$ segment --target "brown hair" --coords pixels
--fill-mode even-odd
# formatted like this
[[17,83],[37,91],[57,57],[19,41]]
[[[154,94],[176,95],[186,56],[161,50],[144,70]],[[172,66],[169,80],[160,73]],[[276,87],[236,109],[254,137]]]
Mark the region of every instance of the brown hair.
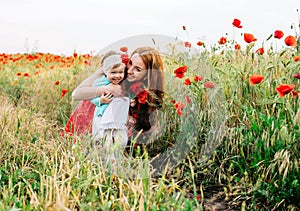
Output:
[[164,68],[163,62],[160,53],[155,49],[151,47],[141,47],[134,50],[131,55],[138,54],[141,58],[146,67],[147,71],[147,75],[145,78],[145,84],[150,93],[148,101],[149,105],[149,110],[148,112],[150,113],[157,108],[160,108],[162,104],[163,100],[163,95],[165,87]]

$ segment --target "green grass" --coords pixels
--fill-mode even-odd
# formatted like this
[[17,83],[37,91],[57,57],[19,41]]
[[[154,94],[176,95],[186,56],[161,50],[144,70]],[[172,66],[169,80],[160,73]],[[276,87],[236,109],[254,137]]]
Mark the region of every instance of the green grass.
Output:
[[[133,178],[109,173],[94,159],[86,154],[86,146],[89,141],[88,137],[81,137],[77,144],[72,144],[73,138],[62,138],[59,134],[72,110],[71,92],[85,77],[95,71],[96,65],[86,65],[82,62],[87,59],[80,55],[68,65],[63,66],[61,61],[45,59],[43,55],[36,60],[30,61],[24,57],[18,62],[9,61],[1,66],[0,75],[1,97],[0,114],[0,210],[16,209],[28,210],[199,210],[217,207],[218,202],[223,204],[223,209],[254,210],[299,210],[300,187],[299,156],[300,147],[299,138],[300,111],[299,98],[292,98],[290,94],[280,99],[275,88],[284,83],[296,85],[295,91],[299,90],[299,80],[292,77],[300,70],[300,63],[293,61],[292,56],[298,53],[296,49],[287,48],[279,52],[268,51],[263,55],[257,55],[250,44],[246,50],[235,51],[228,48],[220,52],[203,50],[193,58],[187,58],[184,52],[164,57],[166,72],[167,92],[164,108],[160,114],[164,125],[164,131],[155,142],[136,151],[131,161],[138,166],[134,170],[139,177]],[[147,158],[151,158],[160,153],[179,159],[158,177],[153,178],[152,172],[147,163]],[[182,65],[188,65],[188,71],[183,79],[174,78],[173,70]],[[249,76],[255,73],[265,75],[263,82],[254,86],[249,86]],[[182,116],[178,115],[171,100],[185,103]],[[212,89],[202,87],[205,81],[213,81],[216,87]],[[193,82],[194,75],[204,76],[203,82]],[[184,81],[188,76],[193,83],[189,86],[184,85]],[[18,72],[28,72],[31,77],[17,76]],[[217,192],[223,196],[217,201],[212,201]],[[70,90],[65,96],[61,97],[61,89]],[[187,95],[193,100],[190,105],[184,100]],[[8,55],[15,58],[21,55]],[[42,64],[45,68],[35,67]],[[128,165],[127,170],[131,170],[132,166]],[[179,154],[167,154],[173,151]],[[55,85],[56,80],[61,83]]]

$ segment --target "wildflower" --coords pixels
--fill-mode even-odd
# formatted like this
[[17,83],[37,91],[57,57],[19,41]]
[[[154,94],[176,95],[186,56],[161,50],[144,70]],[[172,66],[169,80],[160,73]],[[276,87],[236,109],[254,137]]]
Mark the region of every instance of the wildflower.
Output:
[[197,195],[196,198],[198,200],[200,200],[202,198],[201,195]]
[[73,54],[74,59],[75,57],[76,59],[78,55],[75,51]]
[[174,69],[174,73],[175,73],[177,78],[183,78],[184,76],[184,74],[187,70],[187,66],[182,66],[180,67],[175,70]]
[[297,98],[298,97],[298,93],[299,92],[295,91],[290,92],[292,93],[292,98]]
[[290,93],[295,87],[295,85],[293,84],[281,84],[280,86],[276,87],[276,90],[279,95],[279,97],[284,97],[285,95]]
[[284,39],[286,45],[288,46],[295,47],[297,45],[297,41],[295,37],[290,35],[286,37],[285,40]]
[[37,75],[42,71],[38,70],[40,71],[37,71],[33,74],[36,75]]
[[203,42],[199,41],[197,43],[198,46],[203,46],[205,44]]
[[204,83],[204,88],[215,88],[215,86],[213,82],[209,81],[208,81]]
[[232,24],[233,26],[238,28],[242,28],[241,24],[240,26],[241,22],[239,19],[234,19]]
[[262,48],[257,49],[256,53],[261,54],[259,55],[263,55],[264,51],[264,50],[263,46]]
[[57,81],[56,80],[55,85],[59,85],[60,83],[61,82]]
[[262,75],[254,74],[249,77],[249,82],[251,86],[261,83],[264,78],[264,76]]
[[294,78],[300,79],[300,74],[296,74],[295,73]]
[[22,74],[23,73],[19,72],[15,75],[20,76],[22,76]]
[[248,43],[250,43],[256,41],[258,40],[253,36],[255,35],[248,33],[244,33],[244,40]]
[[140,140],[137,139],[135,143],[134,142],[134,146],[135,148],[139,146]]
[[189,78],[186,78],[184,82],[184,84],[188,86],[191,85],[191,82]]
[[191,48],[191,43],[186,41],[184,44],[185,44],[185,47],[190,48]]
[[130,60],[130,59],[127,54],[123,54],[121,55],[122,63],[124,63],[126,66]]
[[176,102],[174,105],[175,108],[178,115],[181,116],[182,116],[182,111],[185,107],[185,104],[181,102]]
[[185,95],[185,99],[187,103],[187,104],[191,104],[192,102],[191,98],[187,95],[186,97]]
[[129,87],[129,91],[130,90],[135,94],[137,95],[144,90],[144,84],[141,82],[137,82],[133,84]]
[[128,51],[128,48],[125,46],[121,47],[120,46],[120,51],[125,53],[126,52]]
[[221,45],[221,44],[225,44],[227,41],[228,40],[224,37],[221,37],[218,43]]
[[197,82],[203,80],[205,78],[202,76],[197,76],[199,75],[195,76],[194,77],[194,81]]
[[300,56],[295,56],[294,55],[293,60],[296,62],[300,61]]
[[274,38],[281,39],[284,35],[284,33],[280,30],[276,30],[274,33]]
[[142,90],[142,91],[138,93],[137,98],[138,96],[138,102],[142,104],[145,104],[147,102],[148,96],[148,91],[146,90]]
[[24,76],[25,77],[29,77],[29,74],[28,73],[24,73],[23,77]]
[[186,26],[182,26],[183,30],[186,30]]
[[235,50],[240,50],[241,48],[240,44],[235,44],[235,47],[234,45]]
[[61,95],[62,99],[65,95],[66,94],[68,93],[68,90],[67,89],[63,89]]

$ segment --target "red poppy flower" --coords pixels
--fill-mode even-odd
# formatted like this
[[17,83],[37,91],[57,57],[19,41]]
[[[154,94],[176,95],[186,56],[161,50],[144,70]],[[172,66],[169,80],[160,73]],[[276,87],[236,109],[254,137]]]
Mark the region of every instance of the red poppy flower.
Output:
[[256,53],[261,54],[259,55],[263,55],[264,51],[264,50],[263,46],[262,48],[257,49]]
[[290,93],[295,87],[295,85],[293,84],[283,84],[281,85],[277,87],[276,86],[276,90],[279,95],[279,97],[284,97],[285,95]]
[[198,46],[203,46],[205,44],[203,42],[199,41],[197,43]]
[[187,66],[182,66],[180,67],[175,70],[174,69],[174,73],[175,73],[177,78],[183,78],[184,76],[184,74],[187,70]]
[[285,40],[284,39],[286,45],[288,46],[295,47],[297,45],[297,41],[295,37],[290,35],[286,37]]
[[121,55],[122,63],[124,63],[126,66],[130,60],[130,59],[127,54],[123,54]]
[[67,89],[63,89],[61,95],[62,99],[65,95],[66,94],[68,93],[68,90]]
[[292,91],[292,98],[297,98],[298,96],[298,92],[296,91]]
[[240,50],[241,48],[240,44],[235,44],[235,47],[234,45],[235,50]]
[[181,116],[182,116],[182,111],[185,107],[184,103],[180,102],[176,102],[174,105],[175,108],[178,115]]
[[120,51],[125,53],[126,52],[128,51],[128,48],[125,46],[121,47],[120,46]]
[[300,79],[300,74],[296,74],[295,73],[294,78]]
[[180,116],[182,116],[182,110],[180,109],[176,109],[177,114]]
[[205,78],[202,76],[194,76],[194,81],[197,82],[203,80]]
[[61,82],[57,81],[56,80],[55,85],[59,85],[60,83]]
[[189,78],[186,78],[184,82],[184,84],[188,86],[191,85],[191,82]]
[[23,73],[19,72],[15,75],[20,76],[22,76],[22,74]]
[[204,83],[204,88],[215,88],[215,86],[213,82],[209,81],[208,81]]
[[300,61],[300,56],[295,56],[294,55],[293,60],[296,62]]
[[172,99],[171,102],[173,104],[177,103],[176,102],[176,100]]
[[241,22],[239,19],[234,19],[232,24],[233,26],[238,28],[242,28],[241,24],[240,26]]
[[74,59],[75,57],[76,59],[78,55],[75,51],[73,54]]
[[186,30],[186,26],[182,26],[183,30]]
[[192,102],[191,98],[187,95],[186,97],[185,95],[185,99],[187,103],[188,104],[192,103]]
[[185,47],[190,48],[191,48],[191,44],[192,43],[188,42],[183,43],[185,44]]
[[29,74],[28,73],[24,73],[23,77],[24,76],[25,77],[29,77]]
[[129,89],[135,94],[137,95],[144,90],[143,85],[145,85],[141,82],[137,82],[133,84],[132,84]]
[[249,77],[249,82],[251,86],[261,83],[264,78],[264,76],[262,75],[254,74]]
[[221,37],[218,43],[221,45],[221,44],[225,44],[227,41],[228,40],[224,37]]
[[280,30],[276,30],[274,33],[274,38],[281,39],[284,35],[284,33]]
[[184,103],[180,102],[176,102],[174,105],[175,109],[184,109],[185,107]]
[[258,40],[253,36],[255,35],[248,33],[244,33],[244,40],[248,43],[250,43],[256,41]]
[[147,103],[148,97],[148,91],[146,90],[141,91],[140,93],[138,93],[137,97],[138,95],[138,102],[142,104],[143,104]]

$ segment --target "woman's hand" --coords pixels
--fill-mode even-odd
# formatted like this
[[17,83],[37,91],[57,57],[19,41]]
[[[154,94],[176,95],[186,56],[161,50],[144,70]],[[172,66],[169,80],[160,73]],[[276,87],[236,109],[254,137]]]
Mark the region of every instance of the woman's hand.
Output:
[[124,95],[122,88],[120,85],[115,85],[111,83],[110,84],[104,87],[103,88],[105,92],[110,93],[115,97],[119,97]]

